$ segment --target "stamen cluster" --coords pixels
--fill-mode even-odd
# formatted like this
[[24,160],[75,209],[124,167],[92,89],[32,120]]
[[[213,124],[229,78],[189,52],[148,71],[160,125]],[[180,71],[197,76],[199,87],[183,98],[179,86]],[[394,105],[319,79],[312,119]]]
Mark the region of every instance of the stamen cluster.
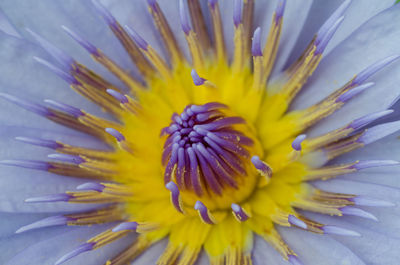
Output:
[[209,190],[221,196],[224,187],[229,187],[238,188],[236,178],[239,176],[246,176],[246,171],[244,163],[244,159],[248,159],[250,155],[244,146],[253,146],[253,141],[235,128],[236,125],[245,124],[245,120],[240,117],[227,117],[222,111],[228,107],[222,103],[213,102],[202,105],[188,105],[180,115],[175,113],[172,117],[170,126],[162,129],[162,135],[169,135],[164,145],[164,149],[162,157],[162,162],[165,167],[164,179],[166,184],[174,178],[179,188],[192,190],[199,196],[203,195],[205,190]]

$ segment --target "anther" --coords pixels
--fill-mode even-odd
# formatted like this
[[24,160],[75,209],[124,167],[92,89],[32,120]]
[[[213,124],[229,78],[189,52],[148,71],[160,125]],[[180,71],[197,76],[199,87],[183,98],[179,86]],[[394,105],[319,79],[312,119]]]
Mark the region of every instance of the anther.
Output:
[[197,201],[194,207],[195,210],[197,210],[202,221],[208,224],[215,224],[216,222],[211,213],[207,208],[201,201]]
[[260,174],[268,180],[272,177],[273,172],[271,168],[268,164],[264,162],[257,156],[253,156],[251,159],[251,161],[256,169],[258,170]]
[[166,184],[166,188],[171,192],[171,201],[176,210],[177,210],[182,213],[183,213],[182,203],[181,200],[180,196],[180,192],[177,185],[173,182],[171,181]]
[[249,219],[249,217],[250,217],[240,205],[233,203],[231,205],[232,212],[235,217],[238,221],[243,222]]

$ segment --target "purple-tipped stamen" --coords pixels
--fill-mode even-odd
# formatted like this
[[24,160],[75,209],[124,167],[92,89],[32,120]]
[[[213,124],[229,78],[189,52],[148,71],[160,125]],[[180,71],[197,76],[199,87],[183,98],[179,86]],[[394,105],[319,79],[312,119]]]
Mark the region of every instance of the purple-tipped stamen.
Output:
[[354,204],[359,206],[376,207],[392,207],[396,205],[394,203],[386,201],[368,197],[362,196],[355,196],[357,197],[349,198],[348,200],[353,202]]
[[356,76],[353,80],[352,83],[354,85],[360,84],[362,83],[372,75],[391,63],[396,60],[400,57],[399,55],[393,55],[376,62],[369,66],[358,74]]
[[298,258],[297,256],[293,255],[288,255],[288,261],[293,265],[304,265]]
[[38,170],[42,170],[46,171],[50,169],[52,167],[49,163],[41,161],[21,160],[2,160],[1,162],[0,160],[0,164],[4,165],[20,167],[25,168],[33,169]]
[[196,69],[192,69],[191,74],[192,79],[194,84],[197,86],[203,85],[205,83],[206,79],[200,77],[195,70]]
[[241,0],[234,0],[233,14],[233,18],[234,24],[236,28],[242,23],[242,11],[243,1]]
[[210,214],[207,208],[201,201],[197,201],[194,207],[194,209],[198,211],[201,218],[205,223],[210,224],[215,224],[215,223],[210,215]]
[[70,84],[73,84],[76,85],[80,83],[69,73],[62,70],[48,61],[38,57],[33,57],[33,59],[39,63],[47,68],[65,81]]
[[88,182],[90,183],[85,183],[80,185],[76,187],[77,190],[94,191],[102,192],[104,190],[105,186],[105,185],[98,183],[92,182]]
[[232,202],[231,207],[232,211],[235,216],[239,221],[243,222],[249,219],[249,217],[240,205],[233,203]]
[[360,161],[353,165],[352,168],[359,170],[375,167],[392,166],[399,165],[400,163],[399,161],[391,160],[367,160],[365,161]]
[[171,192],[171,200],[173,205],[179,212],[183,213],[183,211],[180,200],[180,192],[177,185],[173,182],[171,181],[166,184],[166,188]]
[[57,141],[51,140],[47,140],[38,138],[26,137],[16,137],[15,139],[22,142],[38,146],[46,147],[52,149],[62,148],[62,144],[55,142]]
[[70,66],[74,64],[74,59],[66,53],[61,50],[36,33],[31,30],[27,28],[26,30],[33,36],[40,45],[43,48],[55,59],[62,65],[67,69],[69,69],[72,67]]
[[391,122],[378,125],[368,129],[358,138],[357,142],[364,144],[369,144],[387,136],[396,132],[396,131],[400,130],[400,121],[394,121],[396,122]]
[[132,231],[136,231],[137,227],[138,227],[138,223],[136,222],[124,222],[119,224],[111,230],[113,231],[111,232],[117,232],[129,230]]
[[321,228],[325,234],[339,235],[344,236],[357,236],[357,237],[361,236],[359,233],[354,231],[339,227],[336,226],[326,225]]
[[76,118],[78,118],[85,115],[81,110],[75,107],[56,101],[48,99],[44,100],[44,101],[52,107],[59,110],[69,114],[75,117]]
[[322,39],[326,36],[327,33],[337,21],[340,17],[342,17],[344,13],[347,9],[349,6],[351,2],[351,0],[347,0],[343,2],[336,10],[326,21],[321,27],[317,33],[316,36],[315,44],[318,45]]
[[339,18],[326,33],[321,40],[316,46],[315,54],[319,54],[323,53],[329,42],[332,38],[335,33],[343,21],[344,20],[344,16],[343,16]]
[[261,30],[258,26],[254,32],[252,40],[252,48],[251,50],[254,57],[260,56],[264,55],[262,54],[261,45]]
[[283,16],[285,8],[286,2],[286,0],[278,0],[278,1],[275,11],[275,23],[278,23],[279,21]]
[[180,20],[182,29],[187,36],[191,30],[191,27],[189,21],[187,12],[184,5],[184,1],[183,0],[179,0],[179,8]]
[[64,162],[74,164],[81,164],[85,162],[85,160],[81,157],[77,155],[61,154],[49,154],[48,157],[49,158],[57,160],[61,162]]
[[121,93],[120,93],[117,91],[112,89],[108,89],[105,91],[116,99],[121,103],[124,104],[129,102],[127,97]]
[[113,26],[114,26],[118,23],[117,22],[113,16],[108,9],[101,4],[98,0],[92,0],[92,2],[95,8],[100,15],[101,15],[108,25]]
[[69,218],[62,215],[57,215],[59,216],[52,216],[38,221],[22,227],[18,229],[15,233],[21,233],[32,230],[42,228],[54,226],[66,225],[68,221],[71,221],[72,219],[73,218]]
[[376,83],[370,82],[368,83],[366,83],[353,88],[347,91],[341,95],[337,98],[336,102],[342,102],[344,103],[348,101],[365,90],[373,86]]
[[355,130],[357,130],[367,125],[376,120],[386,116],[394,112],[393,110],[389,109],[390,110],[381,111],[368,114],[360,118],[356,119],[351,123],[350,123],[348,127],[352,128]]
[[339,209],[342,213],[344,215],[356,216],[372,220],[377,221],[379,220],[372,214],[361,209],[349,206],[346,206]]
[[294,150],[297,151],[301,151],[302,149],[302,145],[301,147],[302,142],[306,139],[306,135],[304,134],[300,134],[302,135],[298,135],[293,141],[291,145]]
[[211,8],[214,9],[216,4],[217,4],[218,0],[208,0],[208,2]]
[[271,178],[272,174],[272,169],[264,162],[257,156],[253,156],[251,159],[251,161],[256,169],[261,173],[264,177]]
[[156,10],[156,6],[157,2],[156,0],[147,0],[148,5],[154,10]]
[[303,229],[307,229],[307,224],[305,222],[293,215],[289,215],[288,218],[288,222],[292,225],[299,227]]
[[37,197],[34,197],[26,199],[25,202],[30,203],[37,203],[56,202],[67,202],[74,196],[64,193],[60,193],[62,194],[55,194]]
[[90,243],[85,243],[79,246],[74,250],[61,257],[60,259],[56,261],[55,265],[59,265],[77,256],[82,253],[93,250],[95,243],[93,242],[88,242]]
[[49,109],[45,107],[35,103],[22,99],[16,97],[5,93],[0,93],[0,98],[2,98],[23,108],[29,111],[37,114],[43,116],[51,116],[53,115]]
[[98,49],[92,44],[79,35],[78,34],[67,27],[63,25],[62,24],[62,29],[71,37],[83,47],[91,54],[93,55],[97,55],[98,53]]
[[128,33],[139,47],[144,50],[147,51],[148,49],[148,43],[133,29],[126,25],[125,24],[125,28]]
[[111,128],[107,128],[104,130],[112,136],[115,137],[118,142],[125,141],[125,137],[118,131],[115,129]]

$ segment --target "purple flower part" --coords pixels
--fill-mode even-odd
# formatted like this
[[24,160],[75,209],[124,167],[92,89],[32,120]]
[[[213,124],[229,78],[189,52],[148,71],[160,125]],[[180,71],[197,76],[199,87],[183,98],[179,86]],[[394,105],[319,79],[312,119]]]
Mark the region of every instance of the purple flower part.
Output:
[[293,215],[289,215],[288,218],[288,222],[292,225],[299,227],[303,229],[307,229],[307,225],[306,223],[295,216]]
[[370,168],[374,167],[391,166],[399,165],[400,163],[399,161],[389,160],[368,160],[364,161],[360,161],[351,167],[354,168],[358,170]]
[[55,226],[66,225],[68,221],[72,220],[72,218],[69,218],[62,215],[57,215],[59,216],[52,216],[38,221],[22,227],[18,229],[15,233],[20,233],[25,232],[31,230],[48,227]]
[[233,18],[234,24],[236,28],[242,23],[242,11],[243,1],[241,0],[234,0],[233,13]]
[[357,237],[361,236],[359,233],[351,230],[335,226],[330,225],[326,225],[322,227],[323,232],[326,234],[338,235],[345,236],[357,236]]
[[398,55],[392,55],[376,62],[369,66],[358,74],[356,76],[352,82],[352,84],[360,84],[362,83],[372,75],[399,58],[400,58],[400,56]]
[[270,176],[272,172],[272,169],[257,156],[253,156],[251,159],[251,161],[256,169],[261,171],[261,172],[267,176]]
[[23,108],[27,110],[42,116],[49,116],[53,115],[48,108],[45,107],[35,103],[22,99],[16,97],[5,93],[0,93],[0,98],[2,98]]
[[105,131],[117,139],[118,142],[125,141],[125,137],[118,131],[116,129],[110,128],[106,128]]
[[354,204],[359,206],[378,207],[392,207],[396,205],[395,203],[390,202],[373,198],[362,196],[355,196],[357,197],[350,198],[347,200],[354,202]]
[[34,145],[45,147],[53,149],[61,148],[62,146],[62,145],[53,140],[47,140],[38,138],[26,137],[16,137],[15,139],[22,142]]
[[124,222],[119,224],[111,230],[113,231],[111,232],[118,232],[128,230],[136,231],[137,227],[138,227],[138,223],[136,222]]
[[113,16],[109,11],[109,10],[102,5],[98,0],[92,0],[92,2],[96,10],[104,19],[110,26],[114,26],[118,23],[117,22]]
[[44,101],[52,107],[56,109],[60,110],[73,116],[76,118],[78,118],[85,115],[81,110],[75,107],[56,101],[48,99],[44,100]]
[[86,40],[79,35],[78,34],[67,27],[63,25],[62,24],[62,29],[77,42],[83,47],[91,54],[93,55],[97,55],[98,53],[98,51],[96,47]]
[[172,196],[171,195],[172,202],[174,206],[179,212],[183,213],[183,209],[181,207],[180,203],[179,199],[180,201],[179,195],[180,197],[180,192],[177,185],[173,182],[171,181],[166,184],[166,188],[170,191]]
[[373,86],[376,83],[370,82],[369,83],[363,84],[351,89],[348,91],[344,93],[337,98],[336,102],[342,102],[344,103],[348,101],[355,96],[359,94],[368,88]]
[[84,252],[86,252],[92,250],[95,244],[94,242],[88,242],[90,243],[85,243],[79,246],[74,250],[61,257],[60,259],[56,261],[55,265],[59,265],[67,261]]
[[126,25],[125,24],[125,28],[128,33],[139,47],[144,50],[147,51],[148,49],[148,43],[133,29]]
[[207,208],[201,201],[197,201],[195,204],[194,209],[199,211],[199,213],[203,221],[209,224],[214,224],[214,222],[211,218],[208,213],[208,209]]
[[71,69],[71,65],[73,65],[75,61],[74,60],[74,59],[63,51],[58,48],[36,33],[31,30],[27,28],[26,30],[33,36],[40,45],[44,49],[55,59],[62,65],[67,69]]
[[216,102],[212,102],[202,105],[192,105],[190,106],[190,110],[194,112],[194,113],[198,113],[205,112],[218,109],[221,108],[226,108],[228,107],[224,104]]
[[349,206],[346,206],[339,209],[342,213],[344,215],[356,216],[368,219],[375,221],[378,221],[378,219],[372,214],[361,209]]
[[49,154],[48,157],[52,159],[58,160],[62,162],[65,162],[75,164],[81,164],[85,162],[85,160],[79,156],[78,155],[60,154]]
[[305,265],[294,255],[288,255],[288,261],[293,265]]
[[392,109],[388,109],[390,110],[387,110],[371,113],[364,116],[360,118],[354,120],[348,127],[352,128],[355,130],[357,130],[378,119],[388,115],[394,112]]
[[51,166],[49,163],[41,161],[21,160],[2,160],[1,162],[0,160],[0,164],[4,165],[13,166],[19,167],[32,169],[39,170],[43,170],[47,171]]
[[80,84],[75,78],[75,77],[71,75],[71,74],[64,71],[57,67],[53,64],[49,62],[48,61],[38,57],[33,57],[33,59],[50,70],[50,71],[54,73],[65,81],[70,84],[76,84],[74,85]]
[[231,205],[232,212],[233,211],[239,221],[243,222],[249,219],[249,217],[244,211],[240,205],[233,203]]
[[74,196],[64,193],[60,193],[62,194],[55,194],[37,197],[29,198],[25,200],[25,202],[30,203],[36,203],[55,202],[67,202]]
[[345,0],[336,10],[325,22],[317,32],[317,36],[315,41],[315,45],[318,45],[326,35],[328,32],[332,27],[338,20],[342,16],[349,6],[351,2],[351,0]]
[[128,103],[128,98],[124,95],[123,94],[118,92],[118,91],[111,89],[107,89],[106,92],[122,103],[124,103],[122,104]]
[[335,33],[343,21],[344,19],[344,15],[337,20],[327,32],[325,35],[317,45],[315,52],[315,54],[322,54],[325,49]]
[[301,151],[302,149],[302,145],[301,147],[302,142],[306,139],[306,135],[304,134],[300,134],[302,135],[298,135],[293,141],[291,145],[293,149],[297,151]]
[[90,183],[85,183],[80,185],[75,188],[78,190],[87,190],[91,191],[92,190],[96,191],[101,192],[104,190],[105,186],[103,184],[92,182],[88,182]]
[[156,6],[157,2],[156,0],[147,0],[148,5],[154,10],[156,10]]
[[258,26],[254,32],[252,40],[252,47],[251,52],[252,50],[252,55],[256,57],[257,56],[262,56],[261,43],[261,30]]
[[278,23],[279,21],[283,16],[285,8],[286,2],[286,0],[278,0],[278,1],[275,11],[275,23]]
[[218,3],[218,0],[208,0],[208,2],[212,9],[214,9],[216,4]]
[[187,36],[191,30],[191,27],[189,22],[188,15],[185,8],[183,0],[179,0],[179,8],[180,20],[182,29]]
[[191,72],[191,76],[193,80],[193,83],[197,86],[203,85],[206,80],[206,79],[200,77],[195,70],[196,69],[192,69]]
[[366,145],[376,141],[397,131],[400,130],[400,121],[394,121],[396,122],[391,122],[378,125],[368,129],[358,138],[357,142],[362,143]]

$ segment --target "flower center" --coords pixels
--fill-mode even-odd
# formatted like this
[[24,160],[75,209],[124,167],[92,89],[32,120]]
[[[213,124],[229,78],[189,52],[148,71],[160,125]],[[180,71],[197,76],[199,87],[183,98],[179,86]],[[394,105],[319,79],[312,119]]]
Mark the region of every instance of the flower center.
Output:
[[251,164],[250,159],[251,155],[259,154],[255,148],[258,144],[251,135],[249,126],[243,118],[230,115],[230,111],[226,105],[216,102],[212,102],[202,105],[188,105],[180,115],[173,113],[170,125],[162,130],[162,135],[167,135],[162,156],[162,162],[165,168],[164,179],[166,184],[173,180],[179,190],[184,203],[192,207],[199,198],[209,209],[224,209],[230,207],[232,203],[240,202],[248,197],[258,181],[257,174]]

